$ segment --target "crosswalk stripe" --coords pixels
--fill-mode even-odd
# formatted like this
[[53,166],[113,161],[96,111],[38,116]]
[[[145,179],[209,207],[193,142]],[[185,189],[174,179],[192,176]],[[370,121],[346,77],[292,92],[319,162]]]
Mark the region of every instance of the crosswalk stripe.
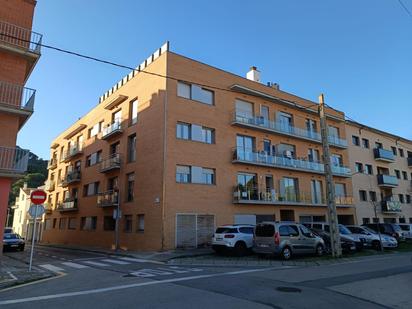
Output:
[[123,261],[111,259],[103,259],[100,261],[104,262],[116,264],[123,265],[129,264],[131,263]]
[[41,267],[48,270],[55,272],[60,272],[64,270],[64,269],[58,267],[50,264],[41,264],[43,265],[38,265]]
[[108,264],[100,263],[101,262],[87,261],[82,262],[85,263],[95,266],[99,266],[104,267],[109,266]]
[[146,263],[163,264],[161,265],[165,264],[163,262],[153,261],[145,259],[136,258],[124,257],[119,257],[119,259],[126,261],[140,263]]
[[88,268],[89,266],[84,265],[76,263],[70,262],[62,262],[64,263],[60,263],[63,265],[78,269]]

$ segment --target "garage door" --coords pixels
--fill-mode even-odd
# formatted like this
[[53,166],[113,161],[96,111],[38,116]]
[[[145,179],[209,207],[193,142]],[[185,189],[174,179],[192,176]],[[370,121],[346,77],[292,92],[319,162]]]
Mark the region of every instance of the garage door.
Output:
[[197,247],[207,247],[205,246],[211,245],[211,243],[215,228],[214,227],[214,215],[198,215],[197,218]]
[[214,215],[183,214],[177,214],[176,217],[176,248],[186,248],[203,247],[207,246],[211,244],[211,240],[213,236],[215,228],[214,220]]

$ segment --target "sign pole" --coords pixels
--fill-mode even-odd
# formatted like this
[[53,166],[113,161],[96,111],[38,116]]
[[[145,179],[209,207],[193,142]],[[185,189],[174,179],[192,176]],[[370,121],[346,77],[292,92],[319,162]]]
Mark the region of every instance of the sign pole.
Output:
[[34,246],[36,233],[36,225],[37,217],[38,205],[35,205],[35,215],[33,219],[34,223],[33,224],[32,241],[30,257],[29,266],[29,272],[31,272],[32,268],[32,263],[34,250]]

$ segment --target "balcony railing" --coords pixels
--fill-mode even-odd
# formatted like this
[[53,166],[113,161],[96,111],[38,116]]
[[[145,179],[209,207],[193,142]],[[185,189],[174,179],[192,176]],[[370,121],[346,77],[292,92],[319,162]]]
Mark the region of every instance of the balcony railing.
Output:
[[45,184],[45,190],[47,191],[51,191],[55,190],[55,181],[53,180],[47,180]]
[[12,45],[34,53],[40,54],[41,49],[42,35],[25,28],[20,27],[6,22],[0,21],[0,43],[4,43]]
[[379,186],[392,187],[394,187],[398,186],[399,182],[398,180],[395,176],[382,174],[378,174],[377,177],[377,181]]
[[53,209],[52,208],[52,204],[47,202],[45,203],[44,204],[45,212],[46,214],[50,214],[51,213]]
[[0,81],[0,106],[9,107],[19,110],[33,111],[35,98],[35,89],[26,88],[22,86],[16,84]]
[[381,201],[382,211],[383,212],[401,212],[401,204],[399,201],[389,200],[387,201]]
[[62,212],[67,211],[77,211],[78,209],[78,202],[76,198],[70,198],[63,201],[64,202],[59,202],[57,205],[57,210]]
[[56,168],[57,168],[57,158],[51,158],[48,163],[48,164],[47,168],[52,170]]
[[407,160],[407,165],[410,167],[412,167],[412,157],[408,157]]
[[[321,143],[321,137],[320,133],[300,128],[275,121],[271,121],[261,116],[256,117],[237,113],[235,113],[233,123],[237,123],[243,125],[262,128],[262,129],[282,134],[316,142]],[[329,143],[334,146],[343,148],[347,148],[347,141],[334,136],[329,136]]]
[[107,172],[115,169],[119,169],[121,164],[120,155],[121,154],[113,154],[108,158],[104,160],[100,163],[100,172]]
[[72,171],[68,172],[62,183],[63,188],[64,187],[72,183],[79,182],[81,179],[81,172],[76,170],[74,171]]
[[390,162],[394,162],[395,160],[394,155],[392,151],[381,148],[374,148],[374,157],[376,160]]
[[119,134],[123,132],[121,122],[121,120],[117,120],[108,126],[103,128],[102,133],[102,139],[106,139],[112,136]]
[[[300,192],[298,193],[289,192],[277,194],[275,190],[259,190],[256,188],[242,188],[238,186],[235,186],[233,196],[235,203],[246,203],[265,204],[282,205],[286,204],[289,205],[294,204],[298,205],[321,206],[326,206],[326,200],[325,196],[321,195],[314,196],[310,193],[298,191]],[[337,206],[348,206],[353,205],[353,198],[349,196],[337,196],[335,200]]]
[[28,164],[29,156],[29,150],[22,149],[18,148],[8,147],[0,147],[0,174],[5,175],[9,174],[12,176],[18,174],[22,174],[26,172]]
[[108,190],[110,191],[103,192],[98,194],[97,199],[97,205],[100,207],[108,207],[117,206],[119,202],[119,198],[118,191],[112,190]]
[[[289,157],[269,155],[264,152],[259,152],[247,151],[240,149],[235,149],[233,155],[233,161],[236,162],[248,163],[267,166],[277,167],[279,168],[296,170],[314,173],[323,174],[325,172],[323,163],[313,162],[308,160],[296,159]],[[347,177],[351,177],[351,171],[348,167],[332,165],[332,171],[335,175]]]
[[69,150],[65,152],[64,157],[64,162],[67,162],[74,157],[82,153],[83,153],[83,144],[79,144],[78,143],[71,145]]

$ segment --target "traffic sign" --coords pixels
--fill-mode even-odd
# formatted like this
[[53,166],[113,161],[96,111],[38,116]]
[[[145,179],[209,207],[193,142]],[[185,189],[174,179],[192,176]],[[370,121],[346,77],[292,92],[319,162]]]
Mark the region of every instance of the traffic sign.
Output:
[[45,213],[45,209],[43,205],[34,205],[30,206],[30,207],[28,212],[32,218],[36,218],[40,217]]
[[32,203],[38,205],[43,203],[46,201],[47,195],[45,191],[41,190],[36,190],[31,193],[30,198]]

